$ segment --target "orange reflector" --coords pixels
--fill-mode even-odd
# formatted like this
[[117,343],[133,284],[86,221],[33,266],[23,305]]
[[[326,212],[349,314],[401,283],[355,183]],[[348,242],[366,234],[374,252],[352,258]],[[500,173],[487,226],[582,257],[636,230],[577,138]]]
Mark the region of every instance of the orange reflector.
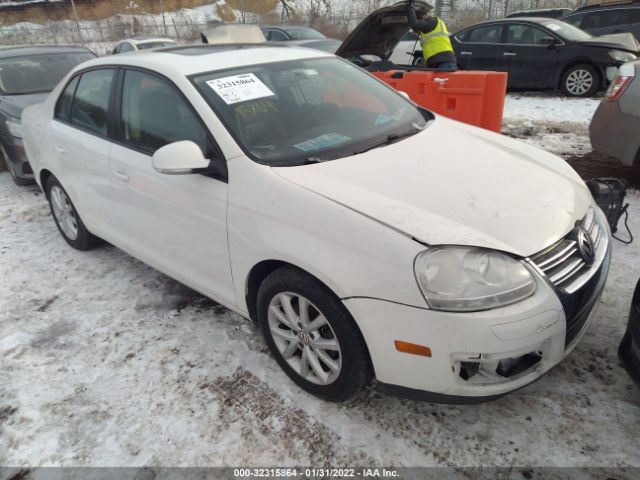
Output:
[[395,340],[395,346],[398,351],[411,354],[427,357],[431,357],[432,355],[431,349],[429,347],[415,344],[397,340]]

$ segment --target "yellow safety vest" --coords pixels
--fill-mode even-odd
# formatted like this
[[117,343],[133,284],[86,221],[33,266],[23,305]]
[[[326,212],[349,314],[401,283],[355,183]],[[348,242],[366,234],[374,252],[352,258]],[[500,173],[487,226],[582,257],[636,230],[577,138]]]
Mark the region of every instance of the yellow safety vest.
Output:
[[425,61],[439,53],[446,52],[454,52],[449,37],[449,33],[444,22],[439,18],[437,18],[438,24],[431,32],[420,32],[420,37],[423,54]]

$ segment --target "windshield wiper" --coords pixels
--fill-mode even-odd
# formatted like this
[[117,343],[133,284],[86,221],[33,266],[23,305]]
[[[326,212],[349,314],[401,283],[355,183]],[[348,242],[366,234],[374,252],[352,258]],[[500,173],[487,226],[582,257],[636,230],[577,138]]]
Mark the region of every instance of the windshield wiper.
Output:
[[390,145],[399,141],[403,139],[414,135],[423,130],[418,128],[413,128],[413,129],[400,133],[392,133],[386,136],[386,137],[383,141],[375,143],[363,149],[359,150],[353,152],[353,155],[356,155],[364,153],[374,149],[379,148]]

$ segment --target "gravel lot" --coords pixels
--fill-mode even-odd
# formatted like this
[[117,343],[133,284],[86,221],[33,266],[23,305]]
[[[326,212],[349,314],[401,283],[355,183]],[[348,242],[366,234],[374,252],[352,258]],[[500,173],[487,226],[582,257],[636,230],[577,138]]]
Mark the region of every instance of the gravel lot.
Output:
[[[280,465],[509,466],[640,466],[637,435],[640,418],[640,392],[619,365],[615,350],[624,330],[633,288],[640,275],[640,240],[628,246],[615,241],[611,274],[597,315],[582,342],[566,361],[538,382],[497,401],[479,406],[441,406],[379,395],[372,387],[346,405],[335,405],[312,398],[289,381],[269,355],[256,328],[245,320],[106,244],[87,253],[71,250],[58,234],[44,198],[36,187],[14,187],[7,172],[0,174],[0,466],[173,466]],[[630,192],[630,228],[640,233],[640,191]]]

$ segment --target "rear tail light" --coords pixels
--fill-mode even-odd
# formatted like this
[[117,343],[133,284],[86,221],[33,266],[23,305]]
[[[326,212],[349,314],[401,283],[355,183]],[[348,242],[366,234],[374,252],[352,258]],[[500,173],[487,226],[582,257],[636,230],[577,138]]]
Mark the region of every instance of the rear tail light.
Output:
[[617,75],[611,83],[605,95],[605,101],[614,101],[618,99],[622,94],[634,78],[633,76],[623,76]]
[[614,101],[619,98],[633,80],[635,75],[635,65],[632,63],[626,63],[620,67],[617,74],[611,83],[605,95],[605,101]]

